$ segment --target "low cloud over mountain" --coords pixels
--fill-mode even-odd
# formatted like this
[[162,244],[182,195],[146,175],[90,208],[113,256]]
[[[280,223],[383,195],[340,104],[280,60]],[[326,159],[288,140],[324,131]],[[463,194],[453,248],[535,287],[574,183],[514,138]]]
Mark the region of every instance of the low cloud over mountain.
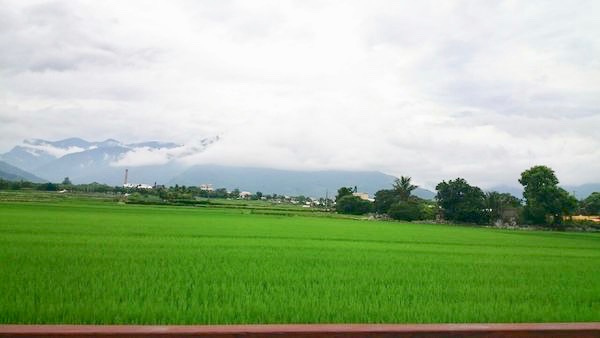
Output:
[[136,172],[140,174],[140,178],[166,181],[178,172],[182,167],[179,162],[204,150],[213,143],[218,141],[218,137],[202,139],[191,145],[184,145],[167,142],[160,142],[156,141],[126,144],[113,139],[108,139],[104,141],[92,142],[77,138],[70,138],[58,141],[50,141],[39,139],[28,139],[8,152],[0,156],[3,161],[51,181],[57,182],[68,176],[74,183],[86,183],[94,181],[110,184],[117,184],[122,182],[124,167],[139,167]]

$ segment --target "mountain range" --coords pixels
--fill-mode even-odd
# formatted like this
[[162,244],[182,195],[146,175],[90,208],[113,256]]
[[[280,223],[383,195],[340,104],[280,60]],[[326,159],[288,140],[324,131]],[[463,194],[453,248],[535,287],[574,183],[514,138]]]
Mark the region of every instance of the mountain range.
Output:
[[[334,196],[338,188],[345,186],[356,187],[362,192],[366,192],[373,195],[377,190],[391,188],[395,177],[376,171],[305,171],[226,166],[207,164],[189,166],[179,159],[201,152],[220,139],[216,137],[203,139],[194,146],[188,146],[167,142],[152,141],[148,142],[126,144],[114,139],[96,142],[87,141],[80,138],[70,138],[58,141],[50,141],[39,139],[24,140],[22,144],[0,156],[0,160],[13,167],[21,168],[21,172],[14,176],[6,176],[6,179],[23,179],[41,181],[61,182],[67,176],[74,184],[95,182],[113,185],[120,185],[124,183],[124,172],[128,167],[130,183],[162,184],[171,185],[190,185],[211,184],[216,188],[238,189],[247,191],[318,197],[327,195]],[[433,199],[434,192],[419,188],[414,193],[421,198]]]
[[[39,139],[28,139],[0,156],[0,178],[8,180],[26,180],[34,182],[60,182],[67,176],[75,184],[96,182],[112,185],[123,185],[125,168],[129,168],[129,183],[137,183],[175,185],[190,185],[211,184],[216,188],[238,189],[253,192],[273,193],[291,195],[302,195],[316,197],[335,194],[340,186],[357,186],[358,190],[372,195],[378,190],[391,188],[395,177],[376,171],[350,171],[336,170],[314,171],[287,170],[267,168],[224,166],[211,164],[187,165],[181,160],[199,153],[219,141],[219,137],[201,139],[193,145],[183,145],[170,142],[153,141],[136,143],[124,143],[114,139],[92,142],[79,138],[72,138],[56,141],[50,141]],[[568,191],[574,193],[578,199],[585,198],[595,191],[600,191],[600,183],[589,183],[577,186],[562,186]],[[502,185],[488,189],[507,193],[522,198],[522,186]],[[421,198],[432,199],[435,194],[429,190],[418,188],[414,193]]]
[[113,139],[97,142],[90,142],[77,137],[58,141],[50,141],[38,139],[26,140],[5,154],[0,155],[0,160],[52,182],[59,182],[68,177],[75,183],[88,183],[93,181],[112,185],[123,184],[124,169],[129,166],[143,168],[139,170],[137,180],[154,183],[155,181],[166,182],[183,169],[177,163],[176,159],[195,154],[202,151],[219,138],[203,139],[194,147],[187,147],[173,143],[156,141],[126,144]]
[[3,161],[0,161],[0,179],[11,181],[22,181],[20,180],[27,181],[37,183],[43,183],[47,181],[19,168],[9,164]]
[[[210,183],[215,187],[224,187],[230,189],[238,188],[252,192],[259,191],[267,193],[275,193],[294,196],[301,195],[317,197],[326,195],[333,197],[341,186],[352,187],[356,186],[359,191],[369,193],[372,197],[378,190],[391,188],[396,177],[375,171],[348,171],[336,170],[314,171],[301,171],[274,169],[269,168],[235,167],[216,165],[194,165],[172,179],[169,184],[197,185],[200,179],[202,183]],[[418,188],[412,193],[420,198],[430,199],[434,198],[434,193],[426,189]]]

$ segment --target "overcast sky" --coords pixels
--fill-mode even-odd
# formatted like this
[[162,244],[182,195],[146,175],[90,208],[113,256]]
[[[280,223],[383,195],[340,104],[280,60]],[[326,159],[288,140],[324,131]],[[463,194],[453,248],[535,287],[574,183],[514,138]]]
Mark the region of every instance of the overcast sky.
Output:
[[410,175],[418,184],[432,188],[439,180],[462,177],[483,187],[505,184],[515,185],[521,171],[537,163],[554,167],[562,184],[576,184],[600,181],[600,1],[265,1],[0,1],[0,153],[28,138],[60,139],[75,136],[90,140],[113,138],[126,142],[158,140],[192,144],[203,138],[219,135],[221,140],[191,160],[195,162],[283,168],[377,170],[394,175]]

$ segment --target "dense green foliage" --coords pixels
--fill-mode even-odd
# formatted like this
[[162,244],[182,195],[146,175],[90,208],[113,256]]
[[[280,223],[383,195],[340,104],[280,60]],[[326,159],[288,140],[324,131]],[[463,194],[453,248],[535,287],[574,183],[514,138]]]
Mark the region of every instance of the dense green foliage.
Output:
[[336,203],[337,202],[343,197],[348,196],[352,196],[353,192],[355,192],[353,188],[349,187],[342,187],[338,189],[337,194],[335,198]]
[[364,200],[359,197],[351,195],[345,195],[337,200],[336,207],[336,211],[343,214],[363,215],[372,211],[372,204],[369,200]]
[[375,195],[374,207],[374,211],[380,214],[387,214],[389,210],[393,204],[399,201],[398,197],[395,191],[391,189],[384,189],[376,192]]
[[562,223],[563,216],[571,214],[577,207],[577,200],[566,191],[558,186],[559,182],[555,175],[553,170],[545,166],[535,166],[522,173],[519,181],[524,187],[523,195],[526,202],[524,210],[524,216],[527,221],[536,224],[545,224],[556,225]]
[[412,191],[416,189],[418,186],[411,184],[411,177],[406,176],[402,176],[396,179],[393,185],[393,188],[399,200],[403,201],[407,201],[410,199]]
[[345,322],[368,323],[465,322],[549,322],[600,321],[600,235],[596,233],[567,233],[506,230],[331,218],[252,214],[253,210],[125,205],[112,202],[80,201],[61,194],[60,201],[30,203],[0,202],[0,323],[193,324],[216,323],[322,323]]
[[497,220],[502,220],[504,217],[504,213],[509,209],[521,209],[521,200],[508,193],[501,193],[494,191],[485,193],[485,202],[487,215],[491,223]]
[[430,219],[429,220],[435,219],[436,215],[435,205],[430,202],[411,195],[412,191],[418,187],[411,183],[411,177],[406,176],[402,176],[398,179],[396,179],[393,185],[393,189],[386,189],[378,191],[375,195],[374,210],[380,214],[385,214],[393,219],[407,221]]
[[590,215],[600,215],[600,192],[594,192],[589,196],[581,202],[581,208],[585,214]]
[[399,201],[391,205],[387,212],[390,217],[397,220],[402,220],[409,221],[418,220],[422,219],[422,209],[421,205],[418,201],[414,200],[410,200],[406,201]]
[[477,223],[483,223],[487,221],[485,209],[486,200],[485,195],[479,187],[469,185],[465,179],[461,178],[454,179],[456,180],[443,181],[436,186],[437,194],[436,199],[443,210],[444,218],[451,221]]

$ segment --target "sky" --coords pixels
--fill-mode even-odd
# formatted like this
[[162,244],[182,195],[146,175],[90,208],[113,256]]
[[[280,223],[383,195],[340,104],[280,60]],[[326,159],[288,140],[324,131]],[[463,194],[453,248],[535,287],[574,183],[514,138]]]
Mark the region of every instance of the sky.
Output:
[[[420,186],[432,188],[440,181],[461,177],[478,186],[517,185],[520,172],[538,163],[552,167],[563,185],[600,181],[600,1],[134,1],[0,1],[0,153],[29,138],[56,140],[75,136],[90,140],[116,139],[126,142],[157,140],[196,146],[201,139],[219,136],[219,140],[200,153],[184,159],[189,162],[305,170],[378,170],[395,176],[408,175]],[[146,158],[149,163],[163,159]]]

